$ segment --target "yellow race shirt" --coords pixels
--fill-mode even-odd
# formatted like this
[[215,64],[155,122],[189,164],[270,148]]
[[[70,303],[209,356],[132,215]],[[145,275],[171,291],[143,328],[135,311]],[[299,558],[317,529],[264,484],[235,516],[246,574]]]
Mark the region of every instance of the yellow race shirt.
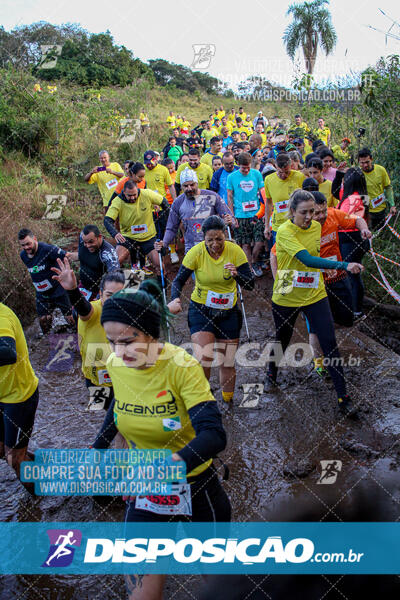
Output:
[[0,302],[0,337],[5,337],[12,338],[15,342],[17,357],[16,363],[7,365],[0,366],[0,402],[12,404],[22,403],[30,398],[36,390],[38,384],[38,380],[30,363],[28,350],[24,333],[20,321],[14,312],[4,304]]
[[[96,183],[97,185],[103,201],[103,206],[107,206],[110,199],[112,195],[119,180],[115,175],[107,173],[106,171],[100,171],[102,172],[92,174],[88,182],[90,184]],[[114,171],[124,174],[123,170],[119,164],[114,162],[110,164],[109,168]]]
[[165,186],[171,186],[173,183],[171,177],[167,168],[163,165],[157,164],[153,169],[149,169],[145,166],[145,176],[146,184],[148,189],[157,192],[163,196],[165,196]]
[[[115,353],[111,354],[107,363],[115,394],[114,423],[131,448],[146,449],[169,449],[174,453],[180,450],[193,440],[196,436],[189,417],[188,410],[203,402],[215,402],[201,365],[183,349],[166,342],[154,366],[143,369],[139,369],[126,367],[121,359],[116,358]],[[210,466],[212,458],[197,467],[186,476],[196,476]]]
[[368,194],[370,199],[369,206],[369,212],[376,213],[385,209],[387,205],[385,199],[384,192],[384,188],[390,185],[391,183],[389,176],[386,170],[383,166],[375,164],[373,170],[368,173],[363,171],[366,181]]
[[123,236],[141,242],[147,241],[156,235],[156,231],[153,218],[153,205],[161,206],[163,198],[158,193],[151,190],[144,189],[139,191],[139,195],[135,203],[127,203],[119,197],[114,198],[106,214],[106,216],[115,220],[119,217],[120,231]]
[[200,163],[208,165],[211,169],[212,167],[212,160],[214,156],[218,156],[222,158],[223,154],[222,152],[218,152],[217,154],[211,154],[210,152],[206,152],[202,157]]
[[196,280],[195,287],[191,296],[192,301],[214,308],[231,308],[235,306],[237,301],[237,288],[236,281],[224,267],[225,263],[233,263],[237,268],[248,261],[243,250],[236,243],[226,240],[224,249],[221,255],[218,259],[214,259],[210,256],[204,241],[195,245],[188,251],[183,260],[182,265],[194,271]]
[[321,225],[313,220],[310,227],[304,230],[295,225],[289,219],[279,227],[276,239],[276,251],[278,270],[274,283],[272,301],[276,304],[291,307],[305,306],[313,304],[327,296],[322,273],[319,269],[307,267],[294,256],[300,251],[305,249],[313,256],[320,256]]
[[189,121],[185,120],[186,121],[182,121],[181,128],[181,129],[185,129],[189,130],[190,126],[191,128],[191,123]]
[[[197,168],[192,170],[196,172],[198,180],[199,189],[209,189],[209,188],[213,174],[213,171],[211,167],[203,162],[200,162],[200,164]],[[176,175],[176,180],[175,178],[176,183],[180,184],[180,175],[184,169],[189,168],[188,163],[183,163],[178,167]]]
[[227,128],[229,132],[229,136],[233,130],[233,125],[231,121],[227,121],[226,125],[221,125],[218,129],[219,136],[220,135],[222,135],[222,129]]
[[166,118],[166,122],[168,126],[172,129],[175,128],[176,122],[175,116],[169,116]]
[[242,118],[243,123],[245,122],[247,115],[245,112],[241,113],[238,112],[237,115],[238,117]]
[[214,127],[212,127],[211,130],[205,129],[203,129],[201,137],[204,138],[204,139],[206,143],[206,147],[209,147],[211,138],[212,138],[219,135],[218,130]]
[[284,180],[280,179],[276,173],[272,173],[265,178],[264,186],[266,195],[266,198],[271,198],[274,206],[272,216],[272,230],[276,232],[282,223],[286,222],[287,216],[288,199],[295,190],[301,188],[303,182],[305,178],[304,174],[299,171],[292,170],[288,178]]
[[264,147],[265,146],[267,142],[267,138],[265,133],[261,133],[256,135],[260,135],[262,139],[262,147]]
[[89,319],[84,321],[79,318],[78,323],[78,338],[82,363],[82,371],[85,377],[89,379],[94,386],[112,386],[111,381],[106,368],[106,363],[112,351],[109,343],[106,337],[105,331],[100,321],[102,309],[101,299],[91,302],[93,312]]
[[324,142],[325,145],[328,145],[328,138],[331,134],[331,133],[330,129],[326,126],[324,127],[315,129],[314,134],[315,134],[317,139],[319,139]]
[[336,162],[338,163],[346,161],[346,162],[350,160],[351,157],[349,152],[347,151],[349,150],[343,151],[340,145],[334,145],[331,149],[334,155]]
[[235,125],[236,123],[236,118],[235,113],[229,113],[227,117],[227,120],[233,122]]
[[143,113],[140,113],[139,118],[142,126],[145,126],[150,125],[150,122],[148,117],[147,114]]
[[321,183],[319,185],[319,192],[323,193],[325,196],[327,200],[327,206],[329,207],[333,207],[333,208],[338,204],[338,200],[332,195],[332,183],[330,180],[326,179]]
[[217,115],[220,120],[226,115],[225,110],[220,111],[222,110],[220,110],[217,114]]

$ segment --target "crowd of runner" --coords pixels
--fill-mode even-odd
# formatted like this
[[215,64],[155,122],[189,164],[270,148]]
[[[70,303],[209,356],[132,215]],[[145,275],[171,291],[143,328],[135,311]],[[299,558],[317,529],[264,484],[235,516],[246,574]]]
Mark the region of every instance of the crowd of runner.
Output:
[[[144,509],[136,497],[127,499],[127,521],[166,521],[186,518],[195,521],[230,521],[230,503],[213,465],[213,458],[226,447],[226,436],[220,411],[209,384],[211,368],[218,348],[220,389],[224,403],[235,401],[235,356],[244,319],[245,290],[253,290],[256,278],[274,276],[271,304],[277,343],[287,350],[300,312],[306,320],[316,376],[331,378],[337,395],[337,415],[352,417],[358,410],[348,393],[335,334],[335,325],[349,327],[363,317],[363,257],[369,247],[370,232],[383,226],[388,214],[396,211],[390,178],[384,167],[375,163],[368,147],[352,154],[348,137],[332,147],[331,132],[321,117],[313,130],[298,114],[289,128],[259,112],[254,119],[241,108],[226,111],[220,106],[194,129],[183,114],[166,116],[167,137],[163,150],[146,149],[142,160],[126,160],[122,167],[104,150],[99,151],[99,163],[84,177],[87,184],[97,184],[104,210],[97,224],[88,224],[81,230],[75,252],[39,241],[33,231],[22,227],[18,234],[22,260],[28,270],[35,288],[37,312],[42,336],[51,331],[53,310],[60,309],[70,327],[78,331],[83,375],[90,394],[89,406],[100,405],[107,412],[102,427],[93,443],[93,448],[107,448],[118,435],[118,447],[167,448],[173,452],[172,460],[186,463],[187,481],[177,492],[186,498],[185,511],[150,503]],[[0,370],[1,452],[19,475],[21,462],[33,459],[27,448],[39,399],[38,380],[31,366],[25,337],[18,317],[6,305],[0,303]],[[174,316],[183,310],[181,299],[187,282],[193,282],[187,315],[194,357],[181,348],[163,340],[172,333]],[[128,594],[132,600],[161,598],[165,577],[161,575],[127,577]],[[265,390],[270,394],[279,384],[277,361],[270,357],[265,374]],[[175,278],[167,285],[165,263],[180,264]],[[140,117],[142,130],[151,126],[143,108]],[[108,242],[100,231],[102,224],[111,238]],[[136,281],[149,277],[138,286],[132,287],[132,277]],[[78,277],[70,265],[79,261]]]

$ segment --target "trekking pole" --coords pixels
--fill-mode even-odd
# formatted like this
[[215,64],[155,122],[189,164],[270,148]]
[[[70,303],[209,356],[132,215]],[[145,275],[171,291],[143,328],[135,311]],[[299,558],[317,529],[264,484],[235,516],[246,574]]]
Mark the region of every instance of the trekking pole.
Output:
[[[158,251],[159,254],[159,258],[160,270],[162,286],[163,298],[166,306],[167,304],[166,293],[165,286],[165,282],[162,259],[161,250]],[[170,328],[168,320],[167,319],[167,324],[168,342],[171,343],[171,339]],[[159,241],[161,240],[156,240]]]
[[[247,335],[249,342],[250,338],[248,326],[246,314],[241,287],[237,282],[237,287],[240,301],[243,313],[244,322]],[[229,240],[232,241],[232,237],[229,225],[227,228],[228,232]]]

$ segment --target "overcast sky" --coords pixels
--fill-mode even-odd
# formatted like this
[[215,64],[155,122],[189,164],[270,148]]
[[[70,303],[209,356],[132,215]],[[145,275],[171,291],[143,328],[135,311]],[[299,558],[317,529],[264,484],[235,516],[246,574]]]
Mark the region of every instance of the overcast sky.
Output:
[[[44,20],[54,24],[77,23],[91,32],[97,33],[109,30],[118,44],[123,44],[142,60],[161,58],[191,67],[194,60],[193,44],[211,45],[211,51],[215,53],[206,71],[234,86],[238,82],[253,74],[262,74],[270,80],[289,86],[294,76],[294,65],[287,57],[282,40],[283,33],[290,20],[285,14],[290,3],[267,0],[188,0],[153,1],[123,0],[119,2],[102,0],[2,0],[0,8],[0,22],[8,31],[16,26]],[[379,8],[392,18],[400,21],[398,5],[394,0],[332,0],[330,6],[332,21],[338,36],[338,42],[334,53],[327,60],[320,49],[315,73],[318,79],[348,75],[363,69],[369,64],[374,64],[380,56],[400,52],[400,41],[388,38],[386,45],[384,34],[368,29],[368,24],[386,32],[392,24],[391,20],[380,13]],[[400,28],[395,25],[392,31],[400,35]],[[304,61],[300,62],[304,71]]]

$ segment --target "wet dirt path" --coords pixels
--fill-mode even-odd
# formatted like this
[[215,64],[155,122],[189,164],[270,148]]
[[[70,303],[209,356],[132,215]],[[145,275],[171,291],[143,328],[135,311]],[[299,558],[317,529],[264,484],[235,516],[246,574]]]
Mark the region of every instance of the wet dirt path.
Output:
[[[353,422],[338,418],[335,409],[335,395],[332,386],[310,374],[310,366],[281,370],[281,388],[273,394],[248,397],[243,404],[243,384],[262,384],[265,370],[262,354],[267,342],[273,339],[273,327],[269,301],[272,279],[266,274],[257,283],[255,292],[244,293],[252,346],[245,352],[247,340],[244,326],[242,330],[240,362],[233,405],[225,406],[221,399],[216,370],[212,373],[211,384],[221,409],[229,443],[222,457],[230,467],[230,479],[224,485],[231,499],[234,521],[265,521],[294,504],[315,506],[322,520],[335,520],[338,501],[348,502],[348,492],[362,480],[370,487],[371,494],[383,489],[392,494],[387,520],[399,518],[400,414],[400,357],[363,334],[358,327],[337,332],[342,356],[358,359],[358,365],[344,367],[350,394],[360,407],[359,418]],[[40,401],[31,443],[31,448],[86,447],[91,443],[103,420],[103,413],[87,412],[87,393],[80,369],[79,353],[75,352],[73,364],[64,363],[62,371],[51,370],[52,347],[66,336],[36,340],[37,324],[27,330],[32,365],[40,378]],[[0,492],[1,520],[6,521],[117,521],[123,520],[124,506],[120,499],[114,499],[106,506],[88,498],[43,497],[35,500],[29,498],[4,461],[0,461]],[[122,576],[9,576],[0,578],[0,598],[6,600],[113,600],[126,598]],[[169,576],[164,598],[178,600],[197,600],[201,584],[200,577]],[[334,486],[317,485],[321,472],[320,461],[332,459],[342,461],[342,469]],[[190,342],[185,311],[191,283],[185,289],[184,313],[176,319],[172,342],[178,344]],[[303,320],[299,317],[293,342],[304,342],[306,333]],[[326,491],[328,487],[334,490],[330,498]]]

